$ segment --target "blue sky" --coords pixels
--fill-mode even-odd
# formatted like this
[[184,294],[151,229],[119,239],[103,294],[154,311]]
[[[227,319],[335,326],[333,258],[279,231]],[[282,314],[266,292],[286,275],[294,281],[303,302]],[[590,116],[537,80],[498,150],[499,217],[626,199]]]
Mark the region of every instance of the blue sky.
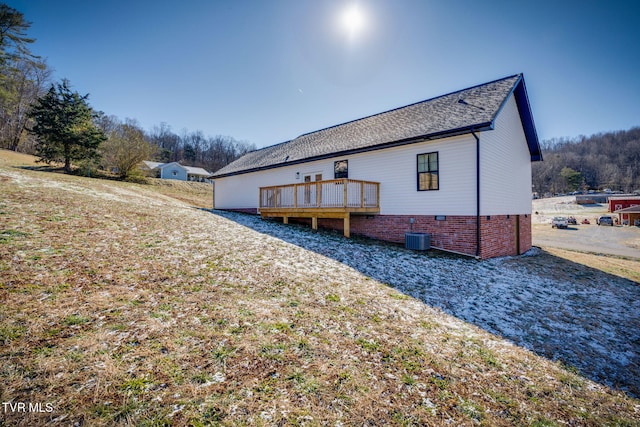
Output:
[[[75,91],[90,95],[89,101],[95,109],[120,118],[135,118],[147,130],[165,121],[175,132],[200,130],[206,135],[228,135],[263,147],[288,140],[298,135],[518,73],[524,73],[534,118],[540,140],[640,127],[640,3],[633,1],[605,1],[343,0],[10,0],[6,3],[22,12],[32,24],[29,35],[37,39],[31,50],[44,58],[55,71],[54,79],[68,78]],[[342,13],[355,3],[362,16],[361,30],[349,32],[341,21]]]

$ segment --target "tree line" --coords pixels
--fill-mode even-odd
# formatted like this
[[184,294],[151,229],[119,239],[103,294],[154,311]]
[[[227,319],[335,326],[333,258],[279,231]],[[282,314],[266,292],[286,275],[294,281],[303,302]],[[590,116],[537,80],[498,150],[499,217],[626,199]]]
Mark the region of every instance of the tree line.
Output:
[[50,83],[52,71],[45,61],[30,52],[29,45],[36,40],[27,37],[26,33],[30,25],[19,12],[5,4],[0,3],[0,142],[2,147],[17,151],[34,151],[35,138],[27,136],[26,130],[29,123],[29,112],[34,102],[45,93]]
[[164,162],[182,162],[186,165],[201,167],[211,172],[218,170],[245,154],[256,149],[255,145],[247,142],[239,141],[229,136],[218,135],[213,137],[204,135],[202,131],[188,131],[184,130],[179,134],[174,133],[166,123],[162,123],[158,126],[154,126],[147,134],[148,140],[157,147],[157,160]]
[[544,161],[534,163],[532,167],[534,191],[540,195],[566,193],[576,191],[599,190],[609,189],[613,191],[632,192],[640,190],[640,127],[634,127],[628,130],[600,133],[589,136],[582,136],[575,138],[557,138],[545,141],[541,145]]
[[[175,133],[168,124],[162,123],[149,131],[144,131],[134,119],[120,119],[95,110],[88,104],[88,97],[72,90],[69,80],[51,82],[52,70],[44,60],[30,51],[30,46],[35,40],[26,35],[31,23],[18,11],[0,2],[0,148],[38,155],[42,161],[63,163],[65,172],[72,172],[72,164],[87,172],[98,169],[114,172],[124,179],[134,176],[139,172],[137,165],[143,160],[155,160],[161,162],[180,162],[187,166],[196,166],[214,172],[247,152],[255,150],[255,146],[228,136],[206,136],[200,131]],[[533,163],[533,190],[540,195],[606,188],[627,192],[640,190],[640,127],[624,131],[601,133],[589,137],[563,138],[542,141],[544,161]]]
[[166,123],[155,126],[149,131],[144,131],[134,119],[126,119],[122,121],[116,117],[99,113],[96,120],[97,126],[105,132],[107,139],[102,145],[100,151],[100,167],[118,171],[123,179],[128,178],[128,174],[123,174],[124,170],[134,174],[138,171],[136,167],[142,160],[153,160],[163,163],[178,162],[186,166],[201,167],[210,172],[214,172],[230,163],[245,154],[256,149],[255,145],[234,139],[233,137],[220,135],[214,136],[205,136],[202,131],[191,131],[183,130],[180,134],[173,132],[170,126]]
[[88,103],[88,94],[82,95],[71,89],[70,81],[52,82],[52,70],[45,61],[31,52],[30,45],[36,41],[26,35],[30,25],[22,13],[0,2],[0,148],[37,155],[44,163],[64,163],[64,171],[68,173],[79,169],[88,173],[92,170],[100,169],[118,174],[122,179],[135,178],[139,173],[138,165],[143,160],[155,160],[161,162],[179,162],[188,166],[202,167],[209,171],[214,172],[249,151],[255,150],[255,146],[228,136],[206,137],[201,131],[174,133],[168,124],[163,123],[149,131],[144,131],[134,119],[120,119],[95,110]]

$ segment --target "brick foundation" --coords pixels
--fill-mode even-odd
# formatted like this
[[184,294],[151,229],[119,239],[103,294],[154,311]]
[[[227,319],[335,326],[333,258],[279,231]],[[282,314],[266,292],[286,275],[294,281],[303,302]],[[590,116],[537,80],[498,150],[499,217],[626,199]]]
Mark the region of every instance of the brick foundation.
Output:
[[[368,217],[353,215],[351,219],[350,229],[352,234],[359,235],[390,242],[404,243],[406,231],[429,233],[432,247],[464,254],[472,256],[476,256],[476,216],[447,216],[442,220],[436,220],[435,216],[378,215]],[[517,255],[525,252],[531,248],[531,220],[530,215],[502,215],[498,216],[481,217],[481,241],[482,245],[480,255],[483,259],[496,257]],[[320,227],[338,230],[342,230],[343,224],[342,220],[320,218],[317,223]],[[519,252],[517,246],[518,242],[516,236],[517,220],[520,224],[519,233]],[[296,222],[311,224],[309,219],[296,219]],[[410,218],[414,218],[413,228],[410,223]]]
[[515,215],[481,216],[481,258],[486,259],[500,256],[517,255],[524,253],[532,247],[531,227],[531,217],[527,214]]
[[[435,216],[380,215],[372,217],[365,217],[351,216],[351,233],[357,234],[377,239],[400,243],[404,243],[406,232],[429,233],[432,247],[458,252],[474,256],[476,248],[475,216],[447,216],[442,220],[436,220]],[[411,218],[415,219],[414,224],[410,223]]]
[[[350,222],[350,230],[352,235],[358,235],[396,243],[404,243],[406,232],[429,233],[432,247],[464,254],[472,256],[476,256],[476,216],[454,216],[448,215],[440,219],[432,215],[427,216],[411,215],[374,215],[370,216],[352,215]],[[530,249],[532,244],[531,231],[531,216],[524,215],[495,215],[481,217],[481,246],[480,257],[484,259],[502,256],[509,256],[521,254]],[[338,230],[343,230],[343,219],[318,218],[318,227]],[[290,218],[290,222],[306,224],[311,225],[311,218]],[[256,214],[256,209],[237,209],[233,211]],[[516,235],[519,223],[519,251]],[[410,223],[410,218],[414,218],[414,224]]]

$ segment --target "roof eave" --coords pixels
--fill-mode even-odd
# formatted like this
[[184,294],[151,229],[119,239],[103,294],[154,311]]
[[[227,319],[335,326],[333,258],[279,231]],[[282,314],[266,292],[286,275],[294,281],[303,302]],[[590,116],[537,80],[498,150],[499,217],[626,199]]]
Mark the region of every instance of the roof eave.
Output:
[[166,163],[159,166],[158,167],[159,169],[163,169],[172,165],[175,165],[186,171],[187,171],[186,167],[177,162],[169,162],[171,163]]
[[511,94],[513,94],[517,105],[519,114],[530,154],[531,162],[543,160],[539,142],[529,102],[523,75],[519,73],[518,78],[510,92],[505,98],[493,117],[492,122],[494,122],[507,104]]
[[514,95],[520,116],[531,157],[531,161],[543,161],[543,158],[535,125],[525,85],[524,77],[521,75],[513,90]]
[[296,160],[233,172],[222,174],[211,174],[210,179],[222,178],[277,168],[332,158],[361,153],[380,150],[432,140],[468,134],[472,132],[477,132],[493,130],[494,126],[493,122],[486,122],[445,131],[422,135],[401,140],[389,142],[363,148],[347,150]]

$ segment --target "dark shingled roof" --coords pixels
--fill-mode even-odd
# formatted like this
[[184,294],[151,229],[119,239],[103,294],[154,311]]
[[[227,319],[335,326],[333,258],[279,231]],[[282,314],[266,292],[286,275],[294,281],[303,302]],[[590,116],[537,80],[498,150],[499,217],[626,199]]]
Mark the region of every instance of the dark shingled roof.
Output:
[[523,76],[519,74],[378,114],[302,135],[290,141],[256,150],[245,155],[214,173],[212,177],[217,178],[311,161],[412,143],[430,139],[435,139],[468,133],[472,131],[484,131],[493,129],[495,119],[507,100],[510,94],[514,93],[527,139],[532,161],[542,160],[539,144],[528,101]]

